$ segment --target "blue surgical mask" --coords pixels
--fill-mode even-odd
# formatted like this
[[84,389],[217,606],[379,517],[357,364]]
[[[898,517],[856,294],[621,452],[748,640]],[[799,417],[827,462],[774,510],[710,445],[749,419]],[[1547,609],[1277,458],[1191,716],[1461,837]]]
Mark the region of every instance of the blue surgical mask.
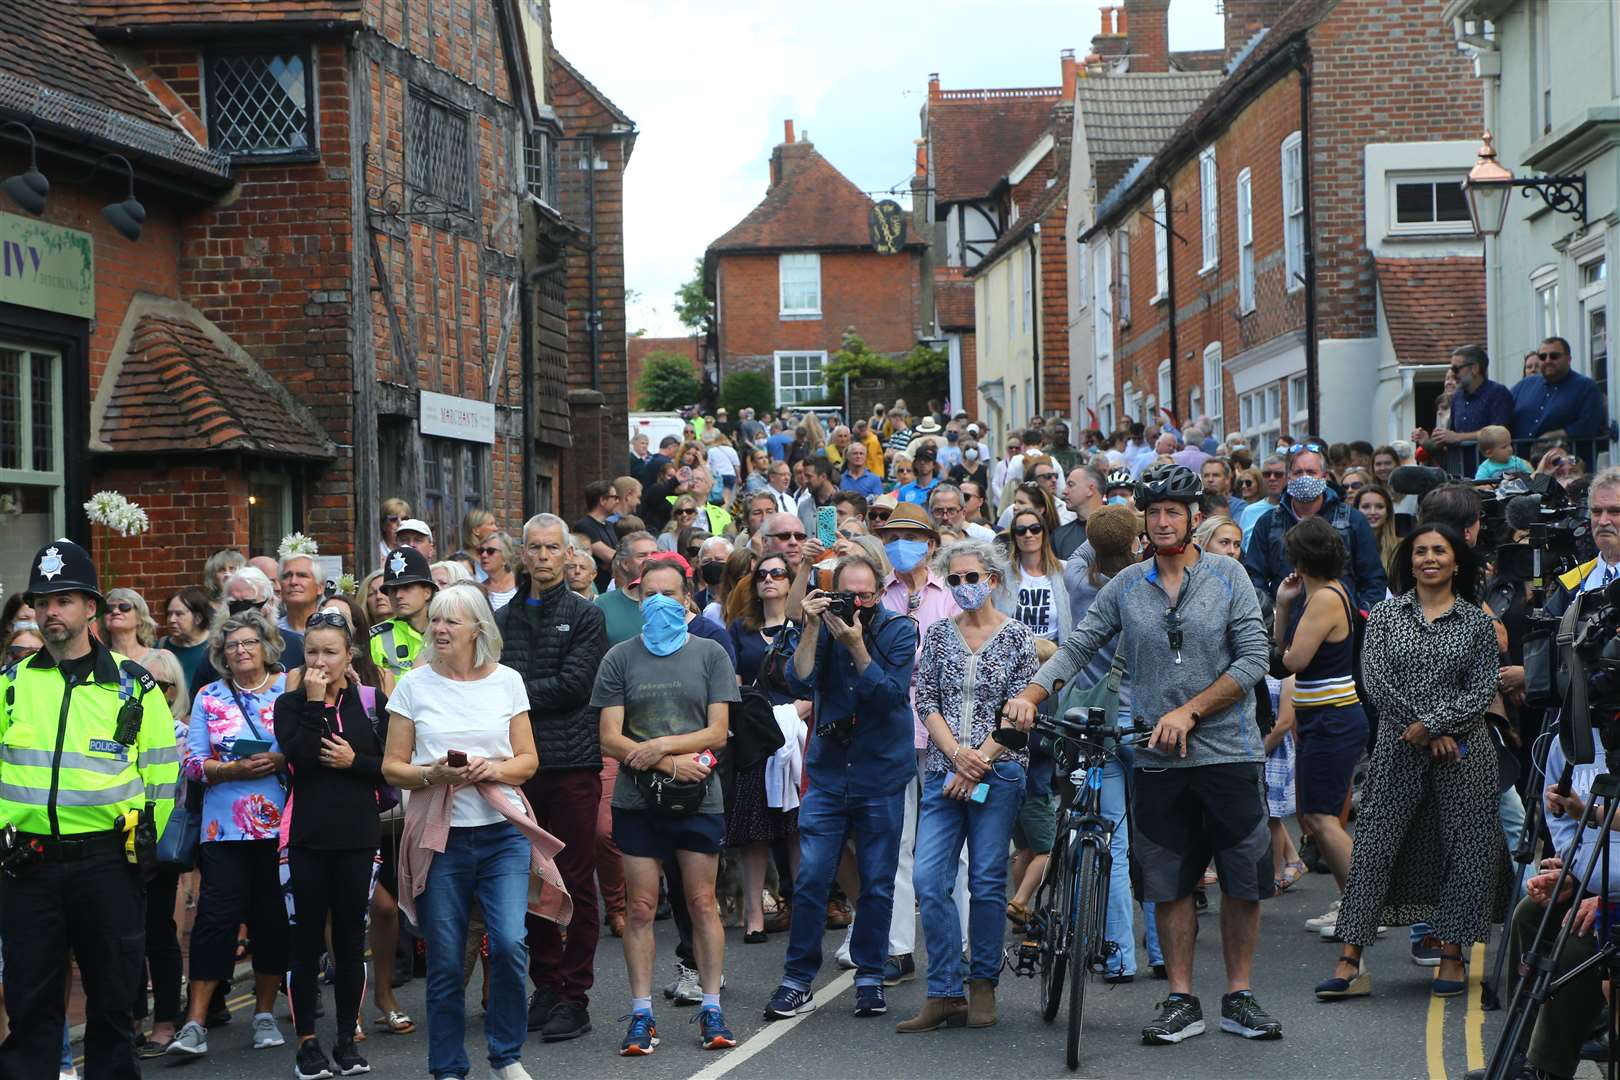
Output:
[[1131,501],[1129,497],[1122,495],[1112,495],[1107,500],[1108,505],[1121,505],[1119,506],[1129,505]]
[[954,586],[951,590],[953,597],[960,608],[964,611],[972,611],[980,609],[989,597],[991,592],[991,587],[988,581],[981,580],[975,583],[965,583]]
[[908,572],[914,569],[926,556],[928,548],[927,541],[904,539],[890,541],[884,545],[885,553],[896,571]]
[[681,648],[687,642],[688,632],[685,607],[673,598],[660,594],[655,594],[645,598],[641,605],[643,620],[642,640],[650,652],[658,656],[668,656]]

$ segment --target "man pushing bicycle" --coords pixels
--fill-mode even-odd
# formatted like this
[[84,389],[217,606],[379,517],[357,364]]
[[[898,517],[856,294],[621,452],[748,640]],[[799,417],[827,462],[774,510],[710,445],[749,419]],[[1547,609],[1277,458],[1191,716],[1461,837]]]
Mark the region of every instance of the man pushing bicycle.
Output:
[[1274,890],[1263,773],[1262,737],[1255,720],[1253,689],[1268,671],[1269,648],[1258,601],[1244,567],[1233,559],[1203,551],[1190,541],[1200,519],[1201,479],[1188,468],[1168,464],[1147,469],[1134,487],[1135,506],[1144,513],[1154,558],[1125,568],[1101,588],[1086,617],[1025,689],[1007,703],[1006,716],[1023,727],[1033,722],[1039,704],[1083,669],[1095,651],[1117,635],[1133,685],[1133,714],[1142,719],[1158,718],[1150,738],[1137,752],[1132,801],[1132,841],[1140,871],[1141,900],[1157,902],[1157,924],[1171,991],[1141,1035],[1145,1044],[1176,1044],[1206,1030],[1199,1001],[1192,993],[1196,927],[1195,888],[1213,857],[1223,893],[1220,918],[1228,982],[1221,1009],[1221,1029],[1253,1040],[1281,1038],[1281,1025],[1261,1008],[1251,989],[1252,961],[1260,924],[1260,902]]

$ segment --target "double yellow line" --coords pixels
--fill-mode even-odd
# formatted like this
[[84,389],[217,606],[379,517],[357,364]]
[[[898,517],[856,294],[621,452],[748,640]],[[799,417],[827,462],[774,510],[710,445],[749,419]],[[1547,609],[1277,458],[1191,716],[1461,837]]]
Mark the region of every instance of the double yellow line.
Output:
[[[1472,946],[1467,980],[1466,1005],[1464,1016],[1464,1035],[1467,1070],[1477,1070],[1485,1066],[1482,1037],[1484,1020],[1482,1002],[1482,977],[1485,964],[1485,947],[1481,942]],[[1447,999],[1431,996],[1428,1010],[1426,1028],[1426,1060],[1429,1080],[1447,1080],[1444,1033]]]

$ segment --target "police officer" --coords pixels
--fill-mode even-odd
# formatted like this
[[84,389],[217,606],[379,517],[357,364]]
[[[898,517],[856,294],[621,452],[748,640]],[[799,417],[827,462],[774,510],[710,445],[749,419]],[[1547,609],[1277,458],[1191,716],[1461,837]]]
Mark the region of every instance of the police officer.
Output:
[[8,877],[0,929],[5,951],[5,990],[12,1031],[0,1049],[0,1079],[30,1080],[55,1074],[60,1064],[68,955],[77,959],[86,994],[85,1054],[87,1080],[138,1077],[130,1008],[140,985],[144,952],[144,880],[138,860],[149,860],[174,805],[179,760],[169,708],[151,675],[137,663],[113,653],[88,632],[102,602],[93,560],[79,545],[63,538],[45,546],[33,558],[28,599],[35,608],[46,648],[0,673],[0,828],[0,863]]
[[437,590],[426,558],[414,548],[402,546],[392,550],[384,561],[381,590],[393,604],[394,618],[370,628],[371,652],[374,663],[393,672],[396,677],[412,668],[428,625],[428,604]]

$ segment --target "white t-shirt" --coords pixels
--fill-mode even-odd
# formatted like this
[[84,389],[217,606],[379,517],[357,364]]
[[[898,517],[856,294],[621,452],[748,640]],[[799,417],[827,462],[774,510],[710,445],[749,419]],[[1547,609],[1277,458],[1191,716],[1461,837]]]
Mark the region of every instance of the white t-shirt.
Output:
[[1017,601],[1015,618],[1029,628],[1036,636],[1053,640],[1057,638],[1058,628],[1053,607],[1053,593],[1049,577],[1023,574],[1015,586]]
[[[512,717],[530,710],[523,678],[512,668],[497,665],[493,673],[481,679],[469,681],[450,680],[427,666],[415,668],[402,675],[386,705],[390,712],[414,722],[416,744],[411,763],[424,766],[433,764],[454,748],[474,757],[501,759],[513,757],[510,730]],[[455,792],[452,808],[452,827],[463,827],[493,824],[505,819],[470,785]],[[521,799],[515,788],[507,790],[514,807],[521,807]]]
[[709,448],[707,455],[707,461],[710,471],[717,477],[736,476],[740,469],[740,460],[736,450],[729,446],[716,445]]

